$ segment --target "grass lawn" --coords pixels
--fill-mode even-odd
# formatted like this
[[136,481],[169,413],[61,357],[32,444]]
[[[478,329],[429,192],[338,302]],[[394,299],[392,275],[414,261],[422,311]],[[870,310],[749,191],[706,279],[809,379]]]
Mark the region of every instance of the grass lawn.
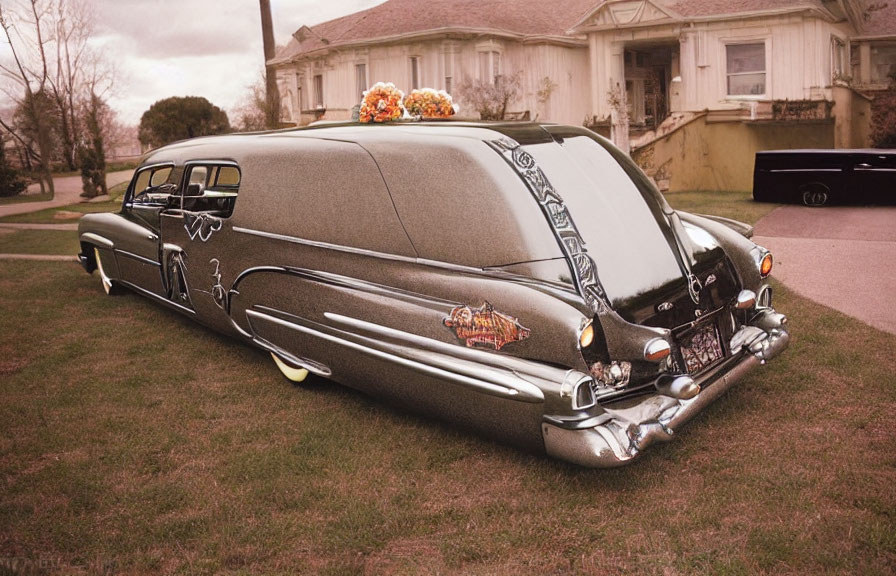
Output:
[[61,255],[76,255],[80,250],[77,231],[39,230],[20,230],[0,229],[0,253],[13,254],[38,254]]
[[172,574],[663,574],[894,574],[896,570],[896,456],[892,415],[896,409],[896,338],[776,287],[776,306],[792,318],[792,345],[782,356],[754,372],[665,445],[655,446],[635,464],[615,470],[586,470],[500,445],[444,424],[414,416],[327,381],[315,380],[297,388],[283,378],[266,354],[212,332],[133,293],[106,298],[98,280],[72,263],[0,261],[0,469],[0,575],[8,558],[51,563],[59,573]]
[[666,200],[674,209],[694,213],[710,214],[735,219],[752,225],[781,204],[771,203],[761,203],[752,201],[752,192],[686,191],[688,192],[674,192],[665,194]]
[[51,199],[50,193],[37,193],[35,194],[25,194],[9,197],[0,197],[0,205],[14,204],[47,201]]

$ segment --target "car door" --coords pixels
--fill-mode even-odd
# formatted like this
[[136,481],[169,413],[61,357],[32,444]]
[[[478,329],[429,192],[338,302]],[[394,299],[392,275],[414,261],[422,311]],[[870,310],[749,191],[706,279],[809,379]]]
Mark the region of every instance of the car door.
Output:
[[160,213],[167,208],[169,200],[176,187],[171,181],[174,166],[170,163],[141,167],[135,174],[128,189],[122,209],[122,215],[131,225],[125,228],[115,242],[115,252],[122,279],[138,287],[157,295],[164,295],[160,258]]
[[852,186],[855,203],[896,203],[896,154],[889,154],[873,151],[866,153],[858,153],[854,155]]
[[186,162],[178,192],[169,199],[167,209],[160,213],[162,278],[166,296],[172,303],[195,312],[207,323],[226,331],[231,323],[226,313],[226,293],[221,281],[229,278],[232,271],[221,260],[227,260],[221,244],[221,235],[228,235],[230,227],[229,218],[233,211],[240,182],[240,172],[237,163],[227,160]]

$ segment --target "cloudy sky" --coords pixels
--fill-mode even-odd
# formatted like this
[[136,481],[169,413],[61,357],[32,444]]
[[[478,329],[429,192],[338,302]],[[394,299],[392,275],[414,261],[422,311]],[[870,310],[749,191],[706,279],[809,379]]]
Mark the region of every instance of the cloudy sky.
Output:
[[[110,103],[124,123],[138,125],[141,116],[156,100],[172,96],[202,96],[228,112],[236,107],[249,91],[248,87],[261,77],[264,63],[259,4],[256,0],[89,0],[95,12],[96,27],[95,41],[106,56],[116,64],[117,84]],[[284,45],[301,25],[312,25],[379,4],[385,0],[270,0],[277,45]]]

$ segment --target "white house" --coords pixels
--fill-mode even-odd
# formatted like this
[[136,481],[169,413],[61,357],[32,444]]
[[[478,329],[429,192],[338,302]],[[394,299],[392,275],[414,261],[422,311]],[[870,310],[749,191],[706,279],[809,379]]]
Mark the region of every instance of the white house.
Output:
[[[391,0],[379,6],[311,27],[302,27],[272,61],[278,72],[285,120],[302,125],[324,114],[327,119],[348,119],[365,88],[378,81],[391,81],[405,91],[421,86],[452,91],[464,114],[472,114],[455,89],[465,77],[492,82],[499,76],[521,73],[523,93],[509,108],[520,117],[589,126],[610,136],[625,149],[633,144],[633,155],[662,182],[673,188],[707,186],[749,188],[749,172],[743,160],[735,167],[716,149],[734,150],[751,165],[753,150],[777,147],[854,147],[867,145],[871,116],[869,91],[888,87],[888,75],[896,69],[896,0],[570,0],[548,3],[525,0]],[[694,134],[703,150],[696,158],[681,153],[682,140],[694,141]],[[685,179],[674,164],[687,160],[692,175]],[[693,171],[695,161],[709,169]]]

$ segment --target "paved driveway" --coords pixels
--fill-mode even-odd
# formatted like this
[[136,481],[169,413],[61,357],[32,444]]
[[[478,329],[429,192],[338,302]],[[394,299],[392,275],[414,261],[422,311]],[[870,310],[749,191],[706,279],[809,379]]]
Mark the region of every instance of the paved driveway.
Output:
[[[82,190],[81,176],[74,176],[54,177],[54,184],[55,192],[53,200],[42,202],[34,202],[0,205],[0,217],[17,214],[28,213],[50,208],[65,206],[83,201],[85,200],[79,196]],[[130,180],[135,170],[126,170],[107,173],[106,178],[107,186],[111,187],[122,182],[126,182]],[[33,183],[27,191],[31,192],[39,190],[39,185]]]
[[800,206],[783,206],[774,210],[756,224],[754,241],[770,249],[775,255],[774,276],[796,292],[815,301],[831,307],[882,330],[896,334],[896,226],[896,206],[811,208]]

